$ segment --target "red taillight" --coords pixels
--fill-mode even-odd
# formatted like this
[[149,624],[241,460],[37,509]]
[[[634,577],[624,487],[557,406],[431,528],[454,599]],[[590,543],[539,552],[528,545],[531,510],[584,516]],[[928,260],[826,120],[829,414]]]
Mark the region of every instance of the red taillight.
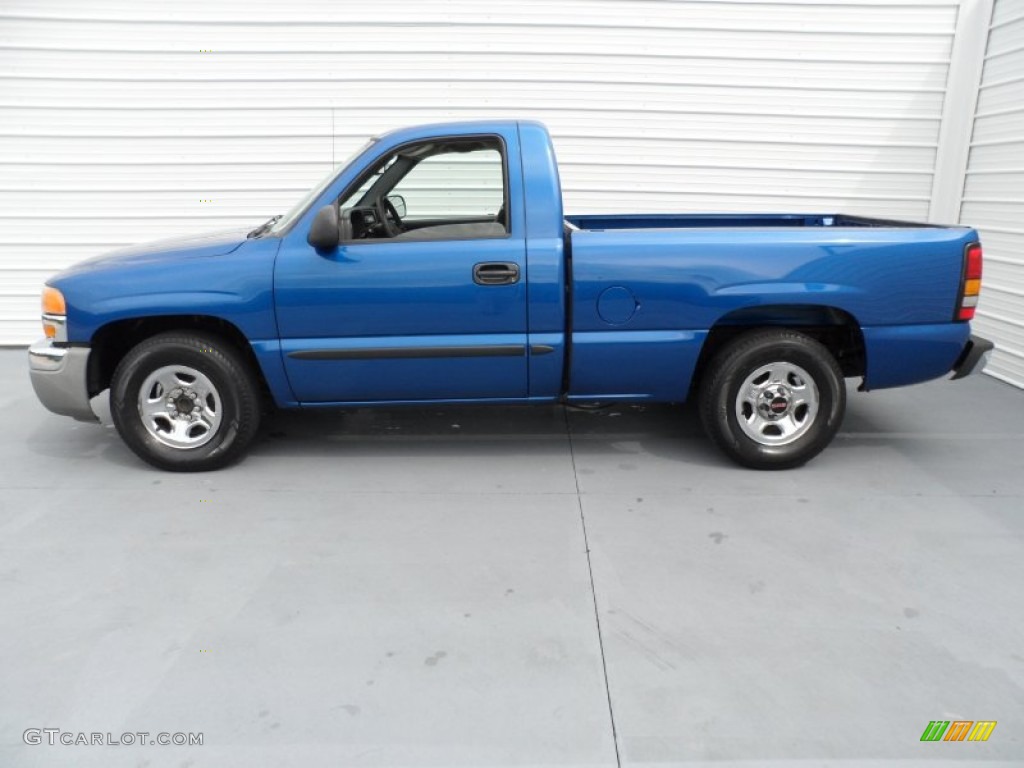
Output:
[[960,294],[960,299],[957,316],[957,320],[966,321],[973,319],[978,301],[981,285],[983,258],[982,246],[978,243],[974,243],[966,246],[963,276]]
[[966,250],[966,262],[965,275],[967,279],[981,279],[982,275],[982,268],[983,256],[981,244],[975,243],[968,246]]

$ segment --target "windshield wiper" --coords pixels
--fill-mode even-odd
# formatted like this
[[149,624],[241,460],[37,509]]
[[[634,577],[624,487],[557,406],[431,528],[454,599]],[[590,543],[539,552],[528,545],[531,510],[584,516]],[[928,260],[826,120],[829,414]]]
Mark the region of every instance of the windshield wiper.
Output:
[[282,218],[282,215],[278,215],[271,218],[263,224],[251,231],[247,235],[247,239],[255,238],[261,236],[270,230],[272,226]]

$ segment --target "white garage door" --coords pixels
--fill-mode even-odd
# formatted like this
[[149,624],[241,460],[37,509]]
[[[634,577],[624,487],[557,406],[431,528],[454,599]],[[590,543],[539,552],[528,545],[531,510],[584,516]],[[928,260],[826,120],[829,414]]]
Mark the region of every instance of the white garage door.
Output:
[[[842,211],[926,219],[957,9],[957,0],[766,2],[687,2],[584,0],[314,2],[186,0],[156,3],[133,0],[3,0],[0,17],[0,343],[26,343],[39,335],[37,292],[47,274],[117,245],[189,231],[253,223],[283,210],[369,134],[412,122],[495,116],[540,118],[555,134],[569,212],[754,210],[779,211]],[[1010,251],[992,232],[989,242],[993,256]],[[997,313],[996,290],[987,295],[987,312]]]
[[961,212],[961,221],[980,228],[985,252],[985,273],[983,293],[975,325],[977,331],[997,342],[997,350],[986,371],[1024,388],[1024,3],[1019,0],[996,0],[982,77]]

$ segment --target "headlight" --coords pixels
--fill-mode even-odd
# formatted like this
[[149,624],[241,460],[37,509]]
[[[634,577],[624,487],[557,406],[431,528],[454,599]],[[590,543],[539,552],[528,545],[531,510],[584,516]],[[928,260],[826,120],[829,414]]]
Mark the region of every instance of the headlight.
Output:
[[66,305],[64,295],[54,287],[45,286],[42,295],[42,322],[45,336],[57,342],[67,342],[66,319]]

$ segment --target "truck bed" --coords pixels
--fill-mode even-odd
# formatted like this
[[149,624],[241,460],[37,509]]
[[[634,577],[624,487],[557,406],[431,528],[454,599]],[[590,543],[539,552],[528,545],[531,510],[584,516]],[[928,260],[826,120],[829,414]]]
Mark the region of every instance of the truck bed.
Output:
[[637,214],[568,216],[565,221],[576,229],[595,231],[679,228],[800,227],[874,228],[927,228],[937,226],[925,223],[865,217],[839,213],[819,214]]
[[817,325],[837,316],[861,329],[868,361],[864,386],[876,389],[938,377],[949,370],[970,334],[966,324],[953,323],[966,246],[978,237],[967,227],[948,228],[836,214],[802,215],[696,215],[625,215],[569,217],[569,259],[572,290],[571,398],[618,391],[626,400],[652,381],[662,386],[653,399],[672,399],[673,392],[686,391],[704,342],[714,328],[737,324],[764,325],[781,316],[788,325]]

